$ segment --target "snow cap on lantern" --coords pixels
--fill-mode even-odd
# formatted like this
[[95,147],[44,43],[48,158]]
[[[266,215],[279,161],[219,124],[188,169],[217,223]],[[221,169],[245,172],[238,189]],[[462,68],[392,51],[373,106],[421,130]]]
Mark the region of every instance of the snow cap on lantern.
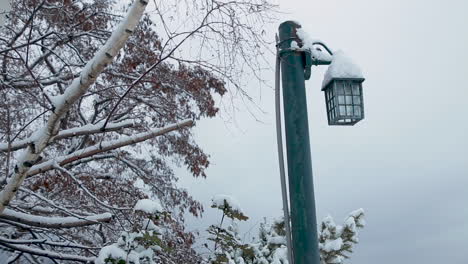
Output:
[[328,121],[329,125],[353,125],[355,124],[364,118],[364,111],[362,85],[364,78],[361,69],[349,58],[340,51],[336,51],[333,55],[332,61],[326,72],[322,85],[322,90],[325,94]]

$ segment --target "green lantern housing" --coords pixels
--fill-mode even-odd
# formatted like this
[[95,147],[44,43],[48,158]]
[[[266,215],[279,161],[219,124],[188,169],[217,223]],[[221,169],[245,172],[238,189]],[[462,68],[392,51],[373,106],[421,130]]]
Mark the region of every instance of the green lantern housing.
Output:
[[362,84],[365,78],[333,78],[322,90],[324,91],[325,95],[328,123],[330,125],[353,125],[365,118],[364,117],[364,108],[363,101]]

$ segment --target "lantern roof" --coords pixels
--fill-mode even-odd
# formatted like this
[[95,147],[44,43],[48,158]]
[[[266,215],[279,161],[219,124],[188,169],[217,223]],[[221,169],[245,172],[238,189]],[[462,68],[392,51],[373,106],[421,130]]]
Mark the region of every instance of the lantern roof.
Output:
[[353,79],[363,81],[364,77],[361,68],[356,64],[348,57],[341,51],[336,51],[333,55],[332,61],[325,74],[322,84],[322,90],[324,90],[329,83],[334,79],[339,79],[343,80],[345,79],[349,80]]

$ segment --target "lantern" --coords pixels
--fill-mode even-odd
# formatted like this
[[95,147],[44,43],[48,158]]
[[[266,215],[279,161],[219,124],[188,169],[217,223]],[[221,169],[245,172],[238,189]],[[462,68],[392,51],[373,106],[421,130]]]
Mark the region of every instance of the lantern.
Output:
[[322,90],[324,91],[325,95],[328,123],[330,125],[353,125],[355,124],[364,118],[364,111],[362,87],[363,78],[332,78]]

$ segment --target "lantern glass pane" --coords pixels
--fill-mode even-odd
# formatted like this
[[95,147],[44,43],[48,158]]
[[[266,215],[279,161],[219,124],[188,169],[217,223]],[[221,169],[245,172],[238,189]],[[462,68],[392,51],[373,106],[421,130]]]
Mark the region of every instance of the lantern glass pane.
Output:
[[353,83],[352,86],[352,91],[353,95],[359,95],[360,93],[359,88],[359,84],[355,83]]
[[352,104],[352,96],[346,96],[346,98],[345,99],[347,100],[345,100],[346,104]]
[[344,82],[339,81],[335,81],[335,85],[336,93],[339,95],[343,95],[344,93],[344,87],[343,89]]
[[353,104],[356,105],[360,105],[361,103],[360,96],[353,96]]
[[338,102],[341,106],[341,104],[345,104],[345,96],[343,95],[339,95],[338,98]]
[[353,114],[353,110],[352,106],[346,106],[346,115],[348,116],[352,116]]
[[357,117],[361,118],[361,107],[359,106],[354,106],[354,113]]
[[347,95],[351,95],[351,84],[347,83],[345,85],[345,94]]
[[341,116],[345,116],[346,115],[346,111],[345,106],[341,106],[340,104],[339,109],[339,113],[337,113]]

